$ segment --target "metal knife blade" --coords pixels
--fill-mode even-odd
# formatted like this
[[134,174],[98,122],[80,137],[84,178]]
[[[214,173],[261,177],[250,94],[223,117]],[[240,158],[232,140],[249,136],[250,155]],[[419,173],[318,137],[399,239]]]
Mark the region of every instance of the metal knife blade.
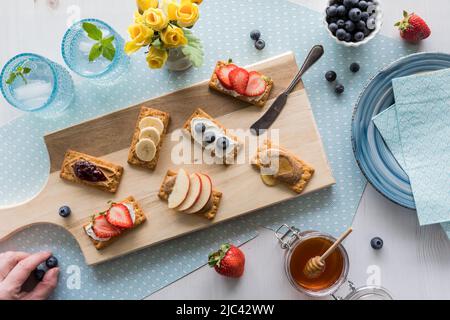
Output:
[[279,95],[265,114],[256,122],[250,127],[251,131],[254,135],[258,136],[264,133],[276,120],[286,104],[289,95],[300,81],[304,73],[314,64],[321,58],[324,53],[324,49],[322,45],[317,45],[312,48],[299,71],[287,89],[283,93]]

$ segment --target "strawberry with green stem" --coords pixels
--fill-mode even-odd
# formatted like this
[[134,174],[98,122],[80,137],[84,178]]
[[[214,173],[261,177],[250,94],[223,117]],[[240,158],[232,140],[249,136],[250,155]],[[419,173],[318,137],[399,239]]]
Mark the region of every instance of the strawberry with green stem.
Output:
[[431,35],[431,31],[429,27],[425,21],[421,17],[414,13],[409,14],[409,13],[403,10],[403,19],[394,25],[399,28],[401,37],[407,41],[412,42],[417,42],[423,40],[427,38]]
[[208,262],[209,266],[212,267],[220,274],[227,277],[238,278],[242,276],[244,272],[245,262],[245,256],[243,252],[238,248],[230,244],[223,244],[218,251],[213,253],[209,255]]

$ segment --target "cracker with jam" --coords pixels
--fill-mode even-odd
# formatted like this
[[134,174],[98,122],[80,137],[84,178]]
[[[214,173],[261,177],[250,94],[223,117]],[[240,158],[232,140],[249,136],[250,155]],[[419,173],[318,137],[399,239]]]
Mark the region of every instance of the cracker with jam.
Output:
[[108,192],[115,193],[119,186],[123,172],[123,167],[105,160],[72,150],[68,150],[65,155],[60,174],[61,178],[68,181],[90,186]]
[[309,165],[291,152],[284,148],[273,144],[270,140],[266,140],[262,146],[257,150],[257,154],[252,161],[252,165],[259,169],[261,173],[261,177],[264,183],[269,186],[275,186],[280,182],[288,186],[292,190],[298,194],[302,193],[309,181],[311,180],[315,170]]

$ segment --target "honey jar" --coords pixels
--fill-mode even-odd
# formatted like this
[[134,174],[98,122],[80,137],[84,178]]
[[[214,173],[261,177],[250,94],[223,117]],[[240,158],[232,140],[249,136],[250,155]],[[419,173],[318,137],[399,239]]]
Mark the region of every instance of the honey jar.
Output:
[[321,275],[312,279],[304,273],[305,266],[310,259],[323,254],[337,240],[329,234],[316,231],[306,231],[302,232],[296,228],[283,225],[276,231],[276,235],[280,243],[282,248],[286,250],[285,259],[285,272],[291,284],[299,291],[309,296],[318,298],[332,295],[338,290],[340,286],[346,282],[349,269],[349,258],[345,249],[341,244],[325,261],[325,269]]

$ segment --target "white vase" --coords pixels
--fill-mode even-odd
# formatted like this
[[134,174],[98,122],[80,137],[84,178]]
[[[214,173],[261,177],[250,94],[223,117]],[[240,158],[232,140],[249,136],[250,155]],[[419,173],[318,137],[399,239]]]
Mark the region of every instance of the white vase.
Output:
[[181,47],[177,47],[179,48],[174,48],[169,50],[169,53],[168,58],[165,65],[168,70],[173,71],[183,71],[188,69],[192,67],[192,63],[186,56],[182,51]]

